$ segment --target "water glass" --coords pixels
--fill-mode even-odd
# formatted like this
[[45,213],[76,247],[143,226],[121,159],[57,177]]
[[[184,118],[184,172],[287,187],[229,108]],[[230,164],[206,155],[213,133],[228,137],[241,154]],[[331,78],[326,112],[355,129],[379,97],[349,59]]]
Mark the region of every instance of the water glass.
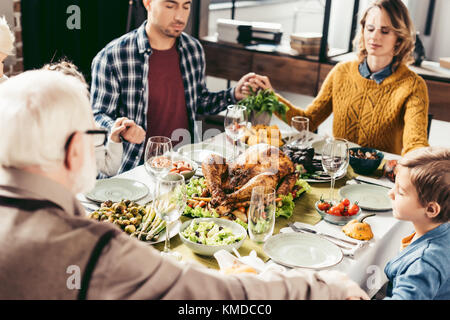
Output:
[[329,201],[334,201],[334,190],[335,178],[345,173],[347,169],[349,162],[349,152],[348,141],[344,139],[337,139],[330,138],[326,142],[322,150],[322,166],[325,172],[331,176],[331,181]]
[[250,239],[258,243],[264,243],[273,234],[275,222],[275,213],[276,207],[275,200],[276,196],[274,188],[267,188],[263,186],[259,186],[252,189],[252,192],[250,205],[248,213],[248,227]]
[[295,140],[290,144],[292,144],[302,148],[306,148],[308,146],[309,134],[309,119],[305,117],[297,116],[296,116],[291,119],[291,127],[296,133],[294,137]]
[[227,135],[233,142],[233,157],[236,158],[237,156],[237,143],[244,135],[248,124],[247,109],[245,106],[235,105],[231,105],[227,107],[226,117],[225,115],[224,123],[225,131]]

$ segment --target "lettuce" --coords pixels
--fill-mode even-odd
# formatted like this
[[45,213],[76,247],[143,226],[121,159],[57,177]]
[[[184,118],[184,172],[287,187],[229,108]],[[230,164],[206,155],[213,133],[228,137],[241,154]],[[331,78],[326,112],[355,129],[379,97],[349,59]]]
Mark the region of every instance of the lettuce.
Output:
[[247,230],[248,228],[248,224],[242,221],[242,220],[238,218],[235,220],[233,221],[235,222],[242,226]]
[[299,188],[296,193],[296,198],[298,198],[301,194],[305,192],[309,193],[311,189],[310,185],[304,180],[299,178],[294,185],[299,187]]
[[286,218],[290,218],[292,215],[295,205],[294,203],[292,194],[288,194],[290,195],[284,196],[282,194],[281,198],[282,206],[280,207],[277,206],[276,211],[276,216],[277,218],[281,216],[285,217]]
[[187,193],[188,198],[190,198],[195,194],[197,194],[199,196],[201,196],[204,190],[207,186],[204,178],[199,178],[201,179],[191,179],[190,182],[186,185]]
[[186,206],[183,215],[186,216],[194,218],[218,218],[219,214],[213,209],[209,210],[208,209],[199,207],[193,208]]

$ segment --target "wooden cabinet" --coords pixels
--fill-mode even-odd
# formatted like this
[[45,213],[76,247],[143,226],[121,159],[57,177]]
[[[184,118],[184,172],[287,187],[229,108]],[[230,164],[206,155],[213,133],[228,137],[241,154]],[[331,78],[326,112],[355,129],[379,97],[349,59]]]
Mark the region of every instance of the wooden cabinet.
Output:
[[214,45],[203,44],[206,58],[206,75],[212,76],[229,80],[237,81],[244,75],[252,71],[252,53],[248,51],[240,49],[227,47],[226,49],[222,47]]
[[273,87],[277,90],[285,91],[308,95],[312,96],[316,95],[316,86],[319,67],[319,63],[305,60],[294,59],[287,57],[272,56],[258,53],[253,54],[253,70],[255,73],[268,76]]
[[237,45],[216,43],[218,42],[202,41],[205,53],[206,61],[206,75],[231,80],[238,81],[241,77],[250,72],[254,72],[269,77],[272,85],[276,90],[285,91],[314,96],[317,94],[317,80],[319,69],[319,63],[314,61],[291,57],[270,53],[262,53],[246,49]]
[[426,80],[429,96],[429,113],[433,115],[433,119],[441,120],[450,122],[450,83],[440,82],[441,81]]
[[326,78],[328,74],[334,67],[334,65],[328,64],[320,64],[319,79],[318,78],[317,89],[317,93],[319,92],[322,86],[322,85]]

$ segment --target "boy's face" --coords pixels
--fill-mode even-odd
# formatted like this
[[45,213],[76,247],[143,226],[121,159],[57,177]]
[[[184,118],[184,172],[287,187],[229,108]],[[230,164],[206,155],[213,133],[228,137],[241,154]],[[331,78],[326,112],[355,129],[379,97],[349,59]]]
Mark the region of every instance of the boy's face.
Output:
[[421,205],[419,201],[416,189],[411,182],[409,169],[399,165],[396,177],[395,186],[389,193],[390,198],[392,199],[393,215],[396,219],[414,222],[419,222],[427,219],[426,212],[426,208]]

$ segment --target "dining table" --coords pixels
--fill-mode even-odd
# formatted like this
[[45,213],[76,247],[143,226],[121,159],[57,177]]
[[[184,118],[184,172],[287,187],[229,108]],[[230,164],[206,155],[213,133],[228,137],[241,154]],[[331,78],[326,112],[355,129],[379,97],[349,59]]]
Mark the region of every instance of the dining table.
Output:
[[[364,221],[370,224],[374,237],[368,241],[354,241],[360,244],[357,250],[344,252],[342,260],[336,265],[326,268],[328,270],[337,270],[346,274],[353,280],[372,298],[388,280],[383,272],[388,261],[392,259],[399,253],[402,239],[413,232],[413,225],[409,222],[401,221],[393,217],[392,209],[384,211],[376,211],[374,216],[368,218]],[[314,204],[321,196],[329,194],[330,182],[322,182],[316,183],[310,182],[311,190],[302,194],[295,202],[294,212],[290,218],[278,217],[276,220],[273,234],[295,232],[288,224],[294,223],[300,226],[307,226],[311,229],[321,233],[334,236],[340,239],[353,240],[345,235],[342,231],[342,226],[332,224],[323,220],[316,210]],[[182,241],[176,233],[170,240],[171,249],[181,254],[182,258],[181,263],[192,263],[201,265],[207,268],[219,270],[219,265],[214,257],[201,256],[191,251]],[[138,181],[146,185],[149,190],[148,195],[136,203],[143,205],[153,200],[152,196],[155,189],[155,180],[146,170],[143,165],[126,172],[120,174],[114,177]],[[253,242],[248,236],[238,251],[241,256],[247,256],[254,250],[258,257],[268,264],[276,264],[264,250],[263,244]],[[211,145],[232,149],[232,144],[224,132],[203,142]],[[358,175],[348,166],[346,175],[336,181],[335,188],[336,192],[348,184],[356,183],[354,178]],[[382,181],[388,181],[382,175],[382,168],[385,161],[399,159],[401,156],[384,152],[384,158],[378,169],[370,177]],[[160,251],[164,250],[164,242],[162,238],[161,242],[150,245]],[[311,143],[325,138],[322,136],[311,133]],[[89,202],[81,193],[78,198],[84,204]],[[181,222],[187,221],[189,217],[181,216]],[[343,243],[326,237],[326,239],[334,243]],[[373,211],[362,209],[362,215]],[[197,173],[201,177],[201,167]]]

